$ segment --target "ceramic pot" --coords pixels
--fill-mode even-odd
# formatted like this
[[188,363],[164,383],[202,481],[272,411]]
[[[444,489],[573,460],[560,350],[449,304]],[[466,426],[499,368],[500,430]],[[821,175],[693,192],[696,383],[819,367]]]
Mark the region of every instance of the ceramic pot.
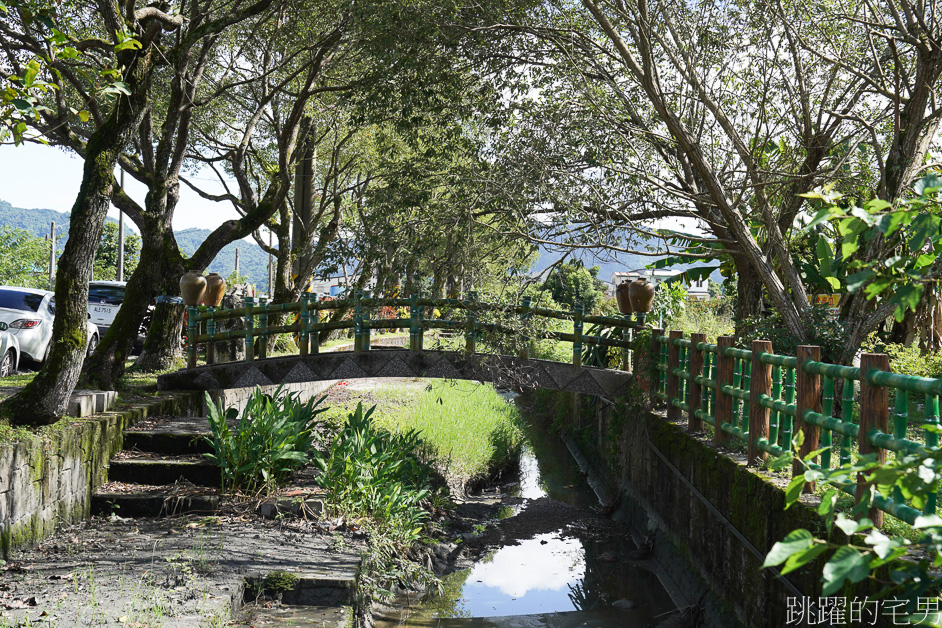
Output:
[[619,311],[623,314],[631,314],[633,311],[629,296],[630,282],[624,282],[616,285],[615,292],[616,300]]
[[206,306],[219,307],[226,292],[226,284],[225,279],[216,273],[210,273],[206,278],[206,293],[204,297]]
[[192,270],[184,274],[180,280],[180,288],[184,304],[188,306],[196,306],[200,305],[203,299],[206,289],[207,282],[200,272]]
[[650,312],[653,303],[655,291],[655,286],[643,278],[631,282],[629,289],[629,297],[632,309],[636,312]]

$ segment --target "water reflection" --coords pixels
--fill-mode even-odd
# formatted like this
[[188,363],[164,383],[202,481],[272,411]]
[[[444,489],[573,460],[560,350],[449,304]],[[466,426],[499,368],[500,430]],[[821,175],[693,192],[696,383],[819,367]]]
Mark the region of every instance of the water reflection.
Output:
[[577,539],[563,538],[557,533],[539,535],[515,545],[501,548],[469,570],[461,595],[461,607],[473,617],[482,617],[512,614],[530,614],[573,610],[579,608],[574,606],[569,594],[573,585],[579,583],[585,576],[586,564],[582,545]]

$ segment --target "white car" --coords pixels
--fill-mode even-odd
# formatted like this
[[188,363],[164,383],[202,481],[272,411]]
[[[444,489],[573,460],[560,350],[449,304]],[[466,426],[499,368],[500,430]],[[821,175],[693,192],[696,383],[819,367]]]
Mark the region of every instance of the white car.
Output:
[[[46,290],[15,287],[0,286],[0,322],[7,323],[9,332],[15,336],[23,357],[38,363],[44,362],[48,355],[50,349],[55,312],[54,293]],[[99,341],[98,326],[87,320],[87,341],[86,356],[95,350]]]
[[5,322],[0,322],[0,356],[0,379],[15,374],[18,368],[20,355],[19,343],[15,335],[8,331],[8,326]]
[[89,286],[88,311],[92,323],[96,324],[102,334],[106,333],[108,328],[112,325],[115,318],[125,297],[125,293],[127,282],[121,281],[90,281]]

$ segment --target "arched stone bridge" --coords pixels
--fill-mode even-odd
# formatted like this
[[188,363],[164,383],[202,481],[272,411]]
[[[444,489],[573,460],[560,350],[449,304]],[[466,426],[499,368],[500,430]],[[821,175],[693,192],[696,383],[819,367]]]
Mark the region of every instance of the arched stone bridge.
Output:
[[580,366],[544,360],[438,351],[374,350],[366,352],[342,352],[262,359],[249,362],[234,362],[184,369],[157,377],[160,390],[218,390],[308,382],[368,378],[414,377],[470,380],[491,382],[498,386],[517,389],[534,388],[569,391],[613,399],[626,394],[632,376],[629,372]]

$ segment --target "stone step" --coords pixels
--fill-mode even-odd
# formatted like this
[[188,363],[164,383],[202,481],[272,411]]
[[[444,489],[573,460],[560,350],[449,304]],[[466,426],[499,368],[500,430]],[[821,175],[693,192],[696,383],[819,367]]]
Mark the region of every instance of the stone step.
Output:
[[[356,574],[334,573],[308,573],[291,571],[282,573],[290,573],[291,582],[289,588],[277,591],[282,604],[328,607],[334,607],[352,604],[356,585]],[[251,576],[246,578],[245,589],[245,601],[250,602],[263,595],[270,596],[276,592],[266,590],[266,578],[261,576]]]
[[[211,438],[211,430],[206,417],[165,417],[155,426],[143,428],[133,427],[124,432],[124,449],[146,452],[162,453],[170,455],[211,453],[213,448],[206,438]],[[239,420],[230,420],[229,424],[230,430],[236,427]]]
[[141,457],[132,453],[121,459],[113,459],[109,464],[109,481],[122,482],[132,484],[165,485],[173,484],[182,478],[196,486],[219,487],[221,483],[219,467],[208,460],[178,459],[170,457]]
[[158,490],[146,491],[148,492],[126,493],[99,491],[92,495],[91,515],[109,515],[113,513],[125,518],[168,516],[182,514],[206,514],[216,512],[220,498],[217,493],[210,491],[184,494]]

